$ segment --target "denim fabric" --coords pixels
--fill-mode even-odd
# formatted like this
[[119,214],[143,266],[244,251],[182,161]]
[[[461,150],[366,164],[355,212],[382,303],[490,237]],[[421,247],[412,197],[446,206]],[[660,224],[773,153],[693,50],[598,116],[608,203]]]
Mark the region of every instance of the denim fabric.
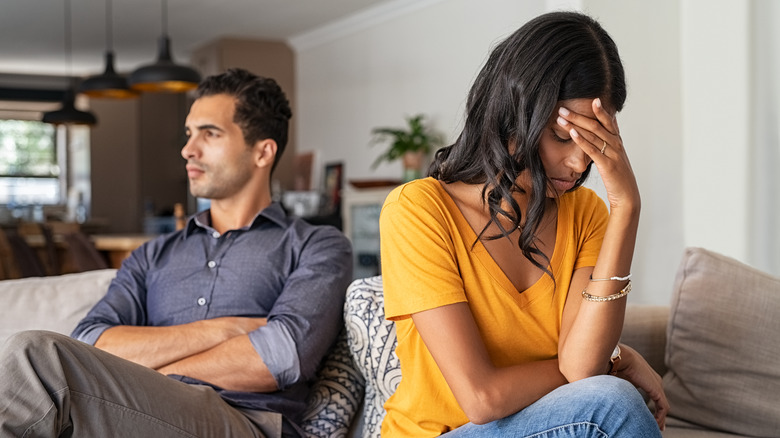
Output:
[[611,376],[596,376],[565,385],[553,391],[533,404],[513,415],[484,425],[469,423],[443,435],[447,438],[527,437],[544,438],[660,438],[661,434],[658,426],[637,390],[627,381]]

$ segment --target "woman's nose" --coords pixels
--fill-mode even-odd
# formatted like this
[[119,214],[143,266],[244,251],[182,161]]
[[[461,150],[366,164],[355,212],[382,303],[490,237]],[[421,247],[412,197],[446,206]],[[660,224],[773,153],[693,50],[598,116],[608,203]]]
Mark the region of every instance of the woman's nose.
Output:
[[567,165],[574,171],[578,173],[584,173],[591,161],[590,157],[581,149],[575,145],[575,147],[569,155],[567,159]]

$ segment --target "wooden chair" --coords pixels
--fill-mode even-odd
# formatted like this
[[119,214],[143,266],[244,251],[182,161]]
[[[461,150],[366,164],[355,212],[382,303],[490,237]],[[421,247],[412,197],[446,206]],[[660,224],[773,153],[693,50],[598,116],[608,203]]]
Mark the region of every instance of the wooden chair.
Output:
[[14,254],[7,237],[5,230],[0,229],[0,280],[21,278],[21,274],[18,267],[15,262]]
[[97,250],[92,242],[85,234],[79,231],[66,234],[63,236],[67,249],[67,253],[77,272],[104,269],[109,268],[108,263],[101,253]]
[[[9,278],[20,278],[46,276],[46,271],[41,261],[22,235],[19,234],[16,229],[5,229],[4,234],[3,245],[5,246],[4,265],[4,271],[8,274]],[[10,253],[10,259],[7,257]]]

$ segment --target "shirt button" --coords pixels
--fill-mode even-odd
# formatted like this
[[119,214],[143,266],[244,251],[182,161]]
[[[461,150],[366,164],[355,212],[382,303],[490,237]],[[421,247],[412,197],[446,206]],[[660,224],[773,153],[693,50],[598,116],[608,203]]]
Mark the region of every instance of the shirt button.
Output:
[[216,231],[215,230],[212,234],[213,239],[214,238],[218,238],[220,237],[220,233]]
[[206,299],[202,297],[200,298],[198,298],[197,302],[199,306],[204,306],[206,303]]
[[209,268],[214,268],[216,266],[216,262],[214,261],[209,261],[208,264],[207,264]]

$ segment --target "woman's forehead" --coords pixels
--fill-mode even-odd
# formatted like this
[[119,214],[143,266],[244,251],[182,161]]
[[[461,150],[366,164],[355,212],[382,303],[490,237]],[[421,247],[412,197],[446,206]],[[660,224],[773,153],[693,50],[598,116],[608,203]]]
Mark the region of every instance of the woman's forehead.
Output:
[[558,102],[555,109],[555,113],[557,114],[559,108],[564,107],[571,111],[593,118],[595,118],[595,114],[593,110],[593,99],[589,98],[577,98],[575,99],[570,99]]

